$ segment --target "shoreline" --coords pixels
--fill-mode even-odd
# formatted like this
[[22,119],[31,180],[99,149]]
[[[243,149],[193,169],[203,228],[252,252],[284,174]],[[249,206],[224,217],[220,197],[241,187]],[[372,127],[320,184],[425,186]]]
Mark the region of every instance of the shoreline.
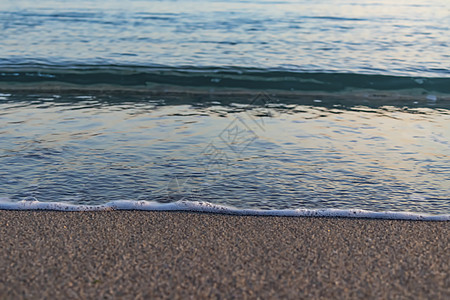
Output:
[[443,299],[450,297],[450,255],[448,248],[450,241],[450,222],[302,217],[248,216],[184,212],[124,211],[90,212],[16,211],[0,210],[0,243],[2,247],[0,263],[0,295],[6,299],[39,298],[156,298],[291,298],[390,298],[403,297]]
[[395,220],[424,221],[432,221],[441,222],[450,221],[450,214],[435,214],[404,211],[376,211],[360,209],[337,209],[333,208],[313,209],[274,209],[270,210],[254,208],[240,208],[200,201],[181,201],[166,203],[162,203],[154,201],[142,201],[124,200],[112,201],[97,205],[79,204],[74,204],[62,202],[42,202],[35,200],[24,200],[17,202],[8,201],[8,199],[0,198],[0,210],[35,211],[85,212],[116,211],[137,211],[207,213],[240,216],[262,216],[285,217],[314,217],[364,219]]

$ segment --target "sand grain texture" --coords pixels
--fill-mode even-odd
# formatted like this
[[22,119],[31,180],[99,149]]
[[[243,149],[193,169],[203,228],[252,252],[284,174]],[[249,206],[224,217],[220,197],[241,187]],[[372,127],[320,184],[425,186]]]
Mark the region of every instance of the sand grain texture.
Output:
[[308,299],[331,298],[379,298],[450,299],[449,250],[450,222],[429,222],[320,218],[252,217],[178,212],[145,212],[133,211],[87,212],[0,211],[0,299],[47,298],[90,299],[111,298],[134,299],[138,298],[194,299],[235,298],[239,299],[268,298]]

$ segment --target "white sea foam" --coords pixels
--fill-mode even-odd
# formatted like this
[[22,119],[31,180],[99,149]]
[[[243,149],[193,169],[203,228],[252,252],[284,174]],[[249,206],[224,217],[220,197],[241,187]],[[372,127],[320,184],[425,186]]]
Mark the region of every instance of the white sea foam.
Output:
[[100,211],[123,210],[165,211],[182,211],[203,212],[238,215],[265,216],[307,217],[331,217],[354,218],[381,219],[406,220],[441,221],[450,221],[450,214],[434,215],[421,213],[405,212],[395,212],[391,211],[379,212],[356,209],[296,209],[276,210],[242,209],[221,205],[198,201],[180,201],[172,203],[160,203],[152,201],[135,201],[129,200],[113,201],[99,205],[78,205],[61,202],[54,202],[26,201],[12,202],[5,198],[0,198],[0,210],[42,210],[65,211]]

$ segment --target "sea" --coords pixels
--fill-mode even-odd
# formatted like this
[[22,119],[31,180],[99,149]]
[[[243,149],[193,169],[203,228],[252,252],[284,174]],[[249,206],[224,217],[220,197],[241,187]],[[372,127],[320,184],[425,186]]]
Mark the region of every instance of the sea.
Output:
[[130,210],[167,210],[208,212],[244,215],[317,216],[449,221],[450,212],[450,2],[446,0],[175,0],[77,0],[1,0],[0,5],[0,209],[81,211]]

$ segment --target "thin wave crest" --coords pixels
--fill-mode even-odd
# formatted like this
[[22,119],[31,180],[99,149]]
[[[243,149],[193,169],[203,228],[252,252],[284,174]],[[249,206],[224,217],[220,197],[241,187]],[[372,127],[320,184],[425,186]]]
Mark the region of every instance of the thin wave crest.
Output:
[[307,92],[318,91],[331,93],[360,90],[390,91],[411,90],[444,94],[450,94],[450,77],[417,77],[368,74],[325,72],[314,72],[279,68],[267,69],[231,67],[179,67],[116,65],[5,65],[0,68],[0,88],[5,85],[10,89],[33,89],[61,89],[100,86],[103,90],[106,84],[110,89],[152,89],[161,88],[166,89],[181,88],[258,90],[257,89],[287,91],[291,92],[300,91]]

